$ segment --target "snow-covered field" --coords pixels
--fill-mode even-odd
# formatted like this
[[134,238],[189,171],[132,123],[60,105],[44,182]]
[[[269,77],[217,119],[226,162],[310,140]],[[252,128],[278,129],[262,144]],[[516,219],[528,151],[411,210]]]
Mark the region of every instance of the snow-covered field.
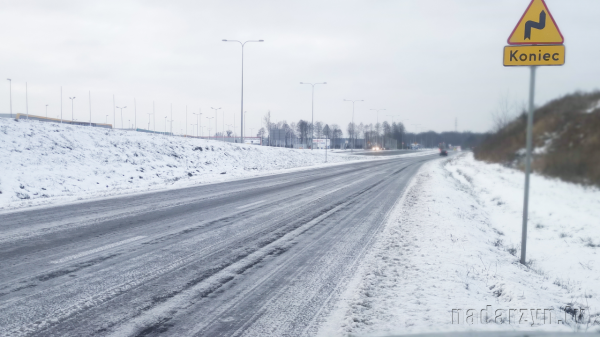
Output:
[[321,332],[325,336],[367,335],[376,336],[398,333],[477,330],[539,330],[600,332],[600,198],[600,191],[536,175],[532,176],[527,254],[529,266],[519,264],[524,176],[522,172],[500,166],[475,161],[470,153],[424,165],[390,215],[385,228]]
[[[31,121],[0,118],[0,209],[9,209],[144,191],[168,188],[174,188],[272,173],[291,168],[313,166],[324,162],[324,151],[313,151],[245,145],[178,137],[170,137],[123,130],[113,130]],[[361,157],[329,153],[328,163],[337,163],[370,159]]]

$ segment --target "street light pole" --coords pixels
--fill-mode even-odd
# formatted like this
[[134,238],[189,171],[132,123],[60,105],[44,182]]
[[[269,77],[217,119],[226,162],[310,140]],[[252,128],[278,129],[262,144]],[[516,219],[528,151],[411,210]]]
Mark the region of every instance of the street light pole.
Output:
[[116,110],[115,95],[113,95],[113,120],[114,126],[112,127],[116,128]]
[[46,105],[46,119],[48,116],[47,109],[49,105],[47,103]]
[[7,80],[9,81],[9,90],[10,110],[10,116],[12,119],[12,81],[9,77]]
[[137,132],[137,107],[136,100],[134,97],[134,126]]
[[26,83],[26,108],[27,120],[29,116],[28,113],[28,90],[27,81]]
[[300,84],[306,84],[311,85],[312,89],[312,93],[311,110],[311,150],[313,149],[314,145],[314,97],[314,89],[315,85],[320,84],[327,84],[327,82],[317,83],[308,83],[300,82]]
[[70,100],[71,98],[72,104],[72,121],[74,121],[74,115],[73,102],[76,97],[69,97]]
[[225,136],[224,138],[225,134],[225,130],[224,125],[225,127],[224,120],[224,111],[222,111],[222,131],[223,133],[222,138],[224,143],[225,139],[224,141]]
[[[215,108],[211,107],[215,112],[215,132],[217,135],[218,131],[217,123],[218,119],[218,110],[222,109],[219,107],[220,108]],[[216,140],[216,135],[215,138]]]
[[91,89],[89,92],[89,103],[90,119],[90,128],[92,125],[92,118],[91,103]]
[[[243,91],[244,87],[243,82],[243,74],[244,76],[243,68],[244,64],[243,60],[244,56],[244,47],[246,43],[251,42],[264,42],[264,40],[250,40],[243,42],[236,40],[230,40],[224,39],[221,41],[226,42],[236,42],[240,43],[242,50],[242,57],[241,62],[242,66],[241,73],[241,117],[243,121],[243,110],[244,112],[243,103],[243,97],[244,99]],[[243,123],[242,121],[241,129],[241,133],[242,143],[243,141],[243,136],[244,138],[243,129]]]
[[210,139],[210,129],[211,131],[210,124],[210,119],[212,119],[215,117],[204,117],[208,119],[209,119],[209,128],[208,126],[209,134],[209,141]]
[[120,109],[121,115],[122,124],[122,128],[124,128],[123,121],[123,116],[122,111],[125,107],[126,109],[126,106],[122,107],[118,107],[118,105],[116,108]]
[[356,131],[355,132],[354,117],[354,108],[355,102],[361,102],[365,100],[350,100],[344,99],[344,101],[348,101],[353,103],[352,123],[353,139],[353,146],[351,151],[352,153],[355,146],[355,139],[354,135]]
[[[244,111],[244,117],[242,125],[243,125],[245,126],[243,127],[246,128],[247,122],[246,118],[247,112],[248,111]],[[243,139],[241,139],[241,143],[243,143]],[[244,134],[245,133],[245,129],[244,130]],[[252,130],[252,128],[250,129]],[[252,135],[252,131],[251,132]]]
[[105,124],[107,124],[107,119],[108,115],[105,115]]
[[197,127],[197,136],[200,136],[200,132],[201,126],[200,127],[201,122],[201,118],[199,117],[203,114],[201,113],[194,113],[192,114],[197,116],[197,124],[195,124]]

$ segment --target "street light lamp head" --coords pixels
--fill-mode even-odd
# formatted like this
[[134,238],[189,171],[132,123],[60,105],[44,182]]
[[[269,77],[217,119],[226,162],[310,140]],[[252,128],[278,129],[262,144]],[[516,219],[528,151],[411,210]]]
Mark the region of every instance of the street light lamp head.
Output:
[[229,40],[225,39],[222,39],[223,42],[227,42]]
[[264,42],[264,40],[260,40],[257,42]]

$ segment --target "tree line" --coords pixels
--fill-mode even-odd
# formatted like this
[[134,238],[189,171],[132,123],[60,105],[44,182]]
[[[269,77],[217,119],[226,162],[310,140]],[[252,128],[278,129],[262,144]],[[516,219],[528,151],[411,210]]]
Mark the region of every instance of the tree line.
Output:
[[462,146],[466,148],[477,146],[486,135],[482,133],[462,132],[445,132],[439,133],[432,131],[415,133],[407,132],[404,123],[384,121],[380,123],[348,123],[344,131],[339,124],[329,124],[318,120],[313,124],[309,121],[301,119],[296,122],[278,121],[274,123],[271,119],[271,115],[268,111],[263,118],[263,125],[255,136],[264,138],[276,130],[282,130],[286,137],[295,138],[301,143],[310,144],[312,130],[314,127],[314,137],[319,139],[326,138],[334,141],[341,138],[354,139],[364,139],[366,146],[372,146],[383,143],[383,138],[396,140],[399,148],[405,148],[415,143],[425,147],[436,147],[442,143]]

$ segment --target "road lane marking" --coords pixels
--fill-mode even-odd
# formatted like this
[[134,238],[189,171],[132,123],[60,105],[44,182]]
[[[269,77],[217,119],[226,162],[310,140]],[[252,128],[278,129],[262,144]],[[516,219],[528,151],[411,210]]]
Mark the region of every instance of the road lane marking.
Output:
[[312,185],[314,186],[310,186],[302,189],[300,190],[304,190],[316,187],[316,185]]
[[122,245],[135,241],[145,238],[147,236],[137,236],[132,238],[114,243],[107,245],[99,247],[95,249],[83,252],[73,255],[65,257],[61,259],[49,262],[52,264],[58,264],[62,263],[76,259],[99,252],[113,248]]
[[265,202],[267,200],[263,200],[261,201],[260,201],[253,203],[238,207],[235,209],[242,209],[250,207],[256,205],[260,204]]

